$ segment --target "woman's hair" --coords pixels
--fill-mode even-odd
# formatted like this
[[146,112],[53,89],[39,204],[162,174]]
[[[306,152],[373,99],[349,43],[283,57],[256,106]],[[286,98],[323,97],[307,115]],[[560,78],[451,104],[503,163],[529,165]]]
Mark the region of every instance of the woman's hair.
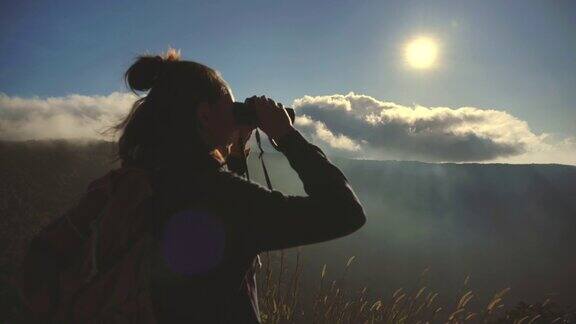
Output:
[[216,103],[223,95],[229,94],[229,87],[218,71],[197,62],[180,60],[180,52],[170,48],[165,55],[140,55],[125,73],[124,78],[127,85],[136,95],[138,91],[148,91],[148,93],[136,100],[127,116],[120,122],[112,127],[113,131],[120,132],[117,149],[117,158],[121,160],[123,165],[134,165],[154,168],[159,161],[172,158],[204,158],[195,155],[208,153],[221,163],[223,159],[218,151],[209,152],[195,130],[197,125],[196,108],[200,102]]

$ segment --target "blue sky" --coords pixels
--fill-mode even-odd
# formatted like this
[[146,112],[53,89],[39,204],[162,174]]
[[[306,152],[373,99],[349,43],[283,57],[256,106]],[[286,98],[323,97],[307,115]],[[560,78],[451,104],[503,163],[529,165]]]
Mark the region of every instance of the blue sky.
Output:
[[[305,95],[318,96],[353,92],[404,105],[444,106],[455,108],[467,106],[502,110],[528,123],[532,131],[574,136],[576,127],[576,2],[564,1],[210,1],[116,1],[3,1],[0,8],[0,91],[9,96],[31,97],[62,96],[70,94],[98,95],[125,90],[121,77],[136,55],[146,52],[156,53],[164,51],[169,45],[181,49],[184,59],[196,60],[218,69],[231,85],[238,100],[256,94],[264,94],[287,104]],[[430,35],[440,43],[439,66],[429,71],[411,70],[403,63],[402,49],[408,39],[420,35]]]

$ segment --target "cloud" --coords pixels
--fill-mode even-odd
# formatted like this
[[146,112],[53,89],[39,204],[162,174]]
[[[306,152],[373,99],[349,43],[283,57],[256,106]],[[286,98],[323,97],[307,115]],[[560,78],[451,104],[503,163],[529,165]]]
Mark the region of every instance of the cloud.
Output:
[[331,153],[359,158],[413,160],[440,162],[462,162],[503,161],[510,159],[525,162],[527,157],[555,153],[563,163],[576,163],[576,147],[574,139],[565,139],[561,141],[553,141],[548,134],[536,134],[531,131],[527,123],[501,110],[464,107],[455,109],[447,107],[425,107],[418,105],[409,107],[350,92],[345,95],[338,94],[326,96],[305,96],[294,101],[293,105],[297,114],[296,124],[309,139]]
[[0,139],[7,140],[50,139],[58,138],[71,139],[105,139],[101,132],[127,114],[136,97],[132,94],[115,92],[105,96],[95,96],[73,95],[61,97],[39,98],[27,98],[13,97],[0,93]]
[[547,133],[542,142],[537,145],[532,146],[529,151],[524,154],[512,157],[496,159],[490,162],[513,163],[551,163],[576,165],[576,137],[561,137]]
[[[459,108],[414,106],[409,107],[350,92],[345,95],[338,94],[326,96],[305,96],[292,102],[297,114],[296,126],[310,141],[319,146],[328,153],[352,158],[463,162],[559,163],[576,165],[576,138],[559,138],[550,134],[536,134],[531,131],[527,123],[501,110],[466,107]],[[124,117],[137,97],[130,93],[115,92],[104,96],[73,95],[47,98],[23,98],[0,93],[0,140],[57,139],[114,139],[103,136],[101,132]],[[255,149],[257,144],[252,136],[251,145]],[[269,150],[268,141],[264,140],[263,145]]]

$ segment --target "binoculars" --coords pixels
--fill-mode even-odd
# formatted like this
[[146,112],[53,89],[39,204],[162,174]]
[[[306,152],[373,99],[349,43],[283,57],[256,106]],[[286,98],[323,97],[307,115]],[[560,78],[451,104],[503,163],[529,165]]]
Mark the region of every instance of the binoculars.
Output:
[[[234,102],[232,108],[235,121],[237,124],[242,125],[248,126],[257,127],[258,123],[257,115],[255,109],[249,105],[245,103],[239,102]],[[293,108],[284,107],[288,114],[293,124],[295,121],[295,112]]]

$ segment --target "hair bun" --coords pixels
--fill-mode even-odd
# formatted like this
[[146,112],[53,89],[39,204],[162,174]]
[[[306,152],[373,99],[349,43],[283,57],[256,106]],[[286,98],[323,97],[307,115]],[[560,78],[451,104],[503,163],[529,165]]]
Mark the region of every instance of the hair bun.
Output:
[[131,90],[145,91],[149,90],[153,86],[155,81],[159,77],[166,65],[165,60],[160,56],[151,56],[148,55],[144,56],[140,56],[132,66],[125,72],[125,79]]

